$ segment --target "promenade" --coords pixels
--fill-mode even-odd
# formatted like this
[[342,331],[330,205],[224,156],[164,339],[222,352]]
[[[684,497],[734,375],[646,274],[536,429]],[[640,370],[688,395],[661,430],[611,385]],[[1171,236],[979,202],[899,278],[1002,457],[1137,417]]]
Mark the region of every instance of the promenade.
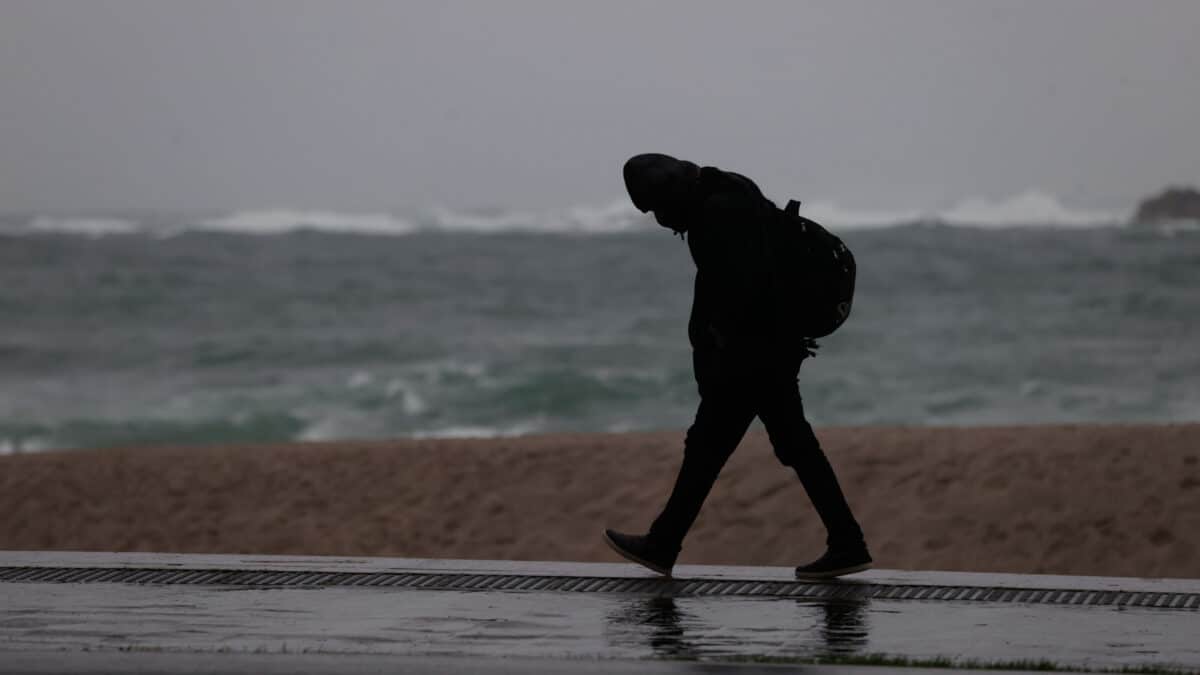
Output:
[[385,663],[389,672],[471,669],[486,661],[488,672],[554,671],[567,664],[573,673],[603,663],[607,672],[723,672],[724,668],[770,670],[773,664],[836,658],[851,663],[883,658],[891,662],[1011,665],[1046,661],[1067,669],[1146,667],[1200,671],[1200,581],[1030,575],[873,571],[825,583],[796,582],[790,568],[679,566],[673,579],[657,578],[632,565],[458,560],[40,552],[0,552],[0,672],[90,672],[88,664],[122,663],[126,672],[305,672],[368,672]]

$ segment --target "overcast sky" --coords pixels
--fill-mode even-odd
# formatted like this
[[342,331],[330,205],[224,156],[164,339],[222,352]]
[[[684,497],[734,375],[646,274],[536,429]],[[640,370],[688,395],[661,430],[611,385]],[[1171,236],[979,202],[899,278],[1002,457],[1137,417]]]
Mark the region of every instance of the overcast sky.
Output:
[[1200,183],[1200,1],[1130,1],[760,2],[566,1],[396,2],[0,0],[0,211],[149,208],[230,209],[277,207],[371,210],[431,205],[553,208],[578,203],[602,204],[621,195],[620,163],[639,151],[665,152],[749,174],[773,196],[832,200],[858,208],[935,208],[971,195],[997,199],[1036,187],[1081,208],[1130,209],[1140,196],[1174,182]]

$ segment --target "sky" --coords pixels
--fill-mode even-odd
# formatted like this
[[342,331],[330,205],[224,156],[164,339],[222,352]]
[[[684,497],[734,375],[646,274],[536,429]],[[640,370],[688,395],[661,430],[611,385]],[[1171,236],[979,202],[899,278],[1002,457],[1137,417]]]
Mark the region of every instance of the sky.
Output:
[[739,2],[596,0],[363,1],[239,0],[0,0],[0,211],[295,208],[371,211],[438,205],[524,209],[608,203],[623,196],[620,165],[638,152],[662,152],[748,174],[772,197],[828,200],[862,209],[935,209],[971,197],[998,199],[1037,189],[1081,208],[1130,210],[1140,198],[1171,184],[1200,184],[1200,2],[1101,0]]

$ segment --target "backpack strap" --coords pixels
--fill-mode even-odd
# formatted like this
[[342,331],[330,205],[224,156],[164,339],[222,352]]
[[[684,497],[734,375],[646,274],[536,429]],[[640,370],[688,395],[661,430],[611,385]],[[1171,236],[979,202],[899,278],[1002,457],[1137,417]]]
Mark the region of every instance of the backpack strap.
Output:
[[799,226],[800,231],[806,235],[810,232],[807,226],[807,220],[799,215],[799,208],[801,204],[800,200],[790,199],[783,210],[786,215],[795,219]]

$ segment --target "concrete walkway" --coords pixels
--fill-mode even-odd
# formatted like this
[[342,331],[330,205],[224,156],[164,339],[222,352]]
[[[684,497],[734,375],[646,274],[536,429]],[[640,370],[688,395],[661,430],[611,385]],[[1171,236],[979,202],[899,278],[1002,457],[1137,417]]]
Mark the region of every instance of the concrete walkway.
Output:
[[[777,675],[800,672],[810,675],[946,675],[947,669],[794,664],[732,663],[717,661],[516,658],[488,659],[462,657],[343,654],[272,654],[171,652],[165,653],[90,652],[7,652],[0,661],[0,672],[4,675],[242,675],[429,675],[596,675]],[[1019,671],[970,671],[979,674],[1033,675]]]
[[[138,663],[180,664],[179,672],[208,672],[184,668],[184,654],[205,653],[295,659],[297,654],[354,655],[361,659],[449,659],[505,657],[509,666],[523,659],[572,659],[576,667],[596,659],[631,660],[653,658],[711,661],[742,658],[803,659],[873,655],[980,662],[1049,661],[1065,666],[1097,669],[1152,665],[1200,670],[1200,581],[1018,575],[873,571],[833,583],[807,584],[792,580],[790,568],[679,566],[674,580],[659,579],[632,565],[493,561],[40,552],[0,552],[0,663],[40,663],[51,669],[0,672],[54,672],[55,659],[77,659],[83,653],[148,655]],[[681,672],[664,662],[662,672]],[[231,658],[218,662],[239,670]]]

